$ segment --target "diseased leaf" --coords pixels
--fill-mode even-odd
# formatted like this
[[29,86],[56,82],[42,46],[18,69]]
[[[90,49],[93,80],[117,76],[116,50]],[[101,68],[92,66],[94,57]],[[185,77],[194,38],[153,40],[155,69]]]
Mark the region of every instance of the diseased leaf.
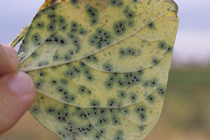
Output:
[[116,140],[139,140],[144,138],[152,129],[155,125],[160,115],[162,109],[174,44],[178,26],[177,5],[171,0],[67,0],[42,10],[35,16],[22,43],[18,53],[19,57],[19,69],[28,73],[33,79],[36,85],[37,91],[36,99],[30,109],[31,114],[44,126],[56,134],[62,139],[83,140],[105,139]]

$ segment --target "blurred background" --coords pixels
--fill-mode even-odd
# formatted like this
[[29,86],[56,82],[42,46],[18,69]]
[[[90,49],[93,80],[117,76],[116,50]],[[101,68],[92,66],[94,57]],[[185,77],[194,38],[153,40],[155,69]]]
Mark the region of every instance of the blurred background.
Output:
[[[146,138],[146,140],[206,140],[210,139],[210,63],[210,0],[174,0],[179,6],[179,13],[180,21],[179,28],[176,40],[172,65],[169,75],[169,80],[163,111],[157,124],[150,134]],[[0,43],[8,44],[16,37],[23,27],[29,24],[44,0],[0,0]],[[27,112],[14,128],[0,136],[0,140],[59,140],[59,138],[44,128]]]

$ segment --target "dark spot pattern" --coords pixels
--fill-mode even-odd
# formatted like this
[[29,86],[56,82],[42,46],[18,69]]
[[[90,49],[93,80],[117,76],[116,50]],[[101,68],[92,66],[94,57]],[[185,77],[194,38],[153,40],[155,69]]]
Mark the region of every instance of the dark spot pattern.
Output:
[[101,49],[103,48],[111,45],[113,37],[112,36],[110,33],[101,28],[98,28],[94,34],[92,35],[88,41],[89,41],[89,45],[93,46],[97,49]]
[[[138,36],[140,31],[148,30],[148,34],[157,32],[159,27],[156,21],[164,10],[156,9],[159,13],[151,13],[154,9],[147,10],[141,9],[156,3],[155,5],[162,4],[158,1],[145,1],[133,0],[129,1],[115,0],[110,0],[106,2],[88,3],[77,0],[70,0],[68,4],[71,8],[73,15],[68,17],[66,13],[61,12],[64,5],[60,4],[56,4],[43,10],[36,15],[23,41],[19,52],[21,64],[20,69],[29,70],[28,74],[33,78],[37,89],[37,96],[30,110],[29,111],[42,123],[49,129],[52,130],[47,124],[54,128],[54,133],[58,135],[61,139],[70,139],[75,140],[79,138],[91,139],[91,140],[107,138],[115,140],[122,140],[127,138],[136,139],[143,134],[149,132],[151,126],[155,125],[153,120],[157,118],[160,110],[156,110],[151,107],[163,102],[166,86],[166,72],[161,71],[160,64],[167,67],[167,63],[159,63],[163,57],[165,62],[165,56],[169,58],[174,47],[165,42],[173,42],[172,38],[160,39],[155,41],[145,36]],[[116,10],[123,12],[115,15],[109,14]],[[157,52],[149,50],[150,48],[158,50]],[[168,34],[169,30],[167,27],[164,29]],[[31,70],[30,66],[37,70]],[[53,5],[57,1],[52,1]],[[132,132],[127,129],[132,128]],[[168,7],[167,10],[174,8]],[[142,14],[141,11],[147,11]],[[151,64],[147,64],[143,61],[145,61]],[[35,63],[27,63],[32,61]]]
[[158,48],[164,50],[168,48],[167,45],[167,43],[162,41],[160,43],[159,41]]
[[164,96],[165,94],[165,88],[163,86],[159,86],[158,88],[157,86],[157,91],[160,96]]
[[148,28],[151,29],[155,29],[155,25],[154,22],[152,22],[148,24]]
[[113,6],[117,5],[121,5],[122,1],[123,0],[110,0],[110,4]]
[[71,2],[72,4],[77,5],[79,0],[71,0]]
[[114,33],[117,35],[123,35],[125,33],[126,29],[125,25],[124,27],[124,23],[121,19],[120,21],[114,23],[113,26]]
[[86,10],[87,12],[87,14],[90,19],[91,24],[92,26],[98,22],[99,18],[98,14],[98,10],[95,8],[91,6],[92,7],[90,7]]

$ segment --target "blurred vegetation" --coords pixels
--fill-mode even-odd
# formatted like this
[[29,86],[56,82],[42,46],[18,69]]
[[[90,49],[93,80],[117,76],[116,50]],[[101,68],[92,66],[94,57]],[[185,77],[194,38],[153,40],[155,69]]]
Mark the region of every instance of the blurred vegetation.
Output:
[[201,140],[205,140],[210,139],[210,106],[209,107],[210,101],[210,68],[201,68],[197,66],[189,66],[181,69],[174,68],[170,70],[168,85],[166,93],[164,107],[160,119],[157,124],[153,131],[147,136],[146,140]]
[[[169,81],[164,104],[163,110],[160,118],[157,124],[150,134],[146,138],[146,140],[201,140],[205,140],[210,139],[210,105],[210,68],[200,68],[196,66],[190,66],[184,69],[172,68],[169,75]],[[0,136],[0,140],[59,140],[59,138],[44,128],[27,112],[24,116],[15,127],[6,133]]]

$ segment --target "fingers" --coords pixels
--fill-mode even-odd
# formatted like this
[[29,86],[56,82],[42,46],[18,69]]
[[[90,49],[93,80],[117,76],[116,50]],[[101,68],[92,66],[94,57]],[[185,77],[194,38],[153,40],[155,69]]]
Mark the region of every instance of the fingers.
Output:
[[25,73],[16,71],[18,66],[18,57],[16,51],[12,48],[8,46],[0,44],[0,114],[0,134],[6,131],[16,124],[16,123],[28,109],[30,107],[34,100],[36,91],[34,83],[30,77],[26,74]]
[[12,72],[16,70],[18,66],[18,57],[16,51],[12,48],[8,46],[4,45],[1,45],[0,43],[0,76],[11,73]]
[[0,77],[0,114],[1,112],[0,119],[0,134],[6,131],[16,124],[16,123],[28,109],[30,107],[34,100],[36,91],[34,83],[30,77],[25,73],[16,71],[10,74]]

